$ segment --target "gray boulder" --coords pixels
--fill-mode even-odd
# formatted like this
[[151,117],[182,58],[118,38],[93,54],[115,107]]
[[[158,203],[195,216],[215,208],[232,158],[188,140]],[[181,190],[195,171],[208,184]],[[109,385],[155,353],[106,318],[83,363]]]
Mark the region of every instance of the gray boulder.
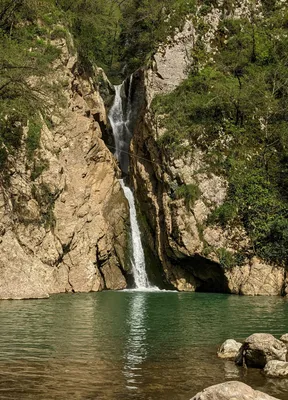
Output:
[[264,368],[268,361],[273,360],[286,361],[286,357],[287,351],[286,345],[281,341],[276,339],[273,335],[264,333],[257,333],[253,334],[246,339],[240,349],[236,357],[235,361],[237,365],[241,365],[245,364],[247,367],[256,368]]
[[241,343],[237,342],[233,339],[228,339],[222,344],[217,354],[219,358],[228,359],[234,360],[240,349],[242,345]]
[[264,374],[265,372],[266,376],[274,378],[288,378],[288,362],[286,362],[275,360],[270,360],[266,365],[264,369]]
[[211,386],[205,389],[201,392],[197,394],[190,400],[279,400],[274,397],[272,397],[262,392],[253,390],[251,387],[241,382],[235,381],[230,381],[216,385]]

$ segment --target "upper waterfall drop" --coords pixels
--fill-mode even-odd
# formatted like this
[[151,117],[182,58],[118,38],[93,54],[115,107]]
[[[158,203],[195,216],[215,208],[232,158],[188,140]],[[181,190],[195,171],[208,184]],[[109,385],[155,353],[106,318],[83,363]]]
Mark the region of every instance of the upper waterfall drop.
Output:
[[129,97],[127,103],[127,108],[125,113],[123,107],[122,95],[125,96],[124,87],[124,82],[120,85],[114,86],[115,90],[115,95],[114,102],[110,110],[108,117],[112,128],[113,134],[115,141],[115,156],[119,162],[121,170],[126,174],[128,173],[129,165],[129,155],[128,155],[130,143],[132,136],[129,126],[132,112],[131,107],[132,107],[131,100],[131,92],[129,88]]
[[[124,82],[120,85],[115,86],[115,95],[114,102],[111,108],[108,116],[112,129],[115,142],[115,156],[119,162],[122,172],[127,174],[129,169],[129,149],[132,136],[130,128],[132,113],[132,97],[131,89],[133,77],[131,75],[129,83],[128,98],[125,95],[125,91]],[[147,289],[152,288],[147,277],[144,252],[141,241],[141,235],[137,219],[134,196],[130,188],[126,186],[123,179],[120,179],[120,183],[129,204],[132,241],[132,270],[136,289]],[[123,104],[123,99],[126,99],[126,105]]]

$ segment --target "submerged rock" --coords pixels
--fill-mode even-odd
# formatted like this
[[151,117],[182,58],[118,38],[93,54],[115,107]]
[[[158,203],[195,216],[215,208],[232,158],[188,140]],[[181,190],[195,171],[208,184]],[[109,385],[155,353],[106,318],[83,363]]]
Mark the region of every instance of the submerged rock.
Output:
[[288,362],[281,361],[275,360],[270,360],[266,365],[264,369],[264,373],[269,377],[280,378],[288,378]]
[[255,333],[248,337],[244,342],[238,353],[235,361],[237,365],[245,365],[252,368],[264,368],[267,362],[273,360],[286,361],[287,348],[284,343],[276,339],[273,335],[264,333]]
[[205,389],[201,392],[195,395],[191,400],[277,400],[276,398],[268,395],[262,392],[253,390],[251,387],[241,382],[235,381],[231,381],[223,383],[217,385],[211,386]]
[[227,359],[231,359],[234,360],[240,349],[242,345],[241,343],[237,342],[233,339],[228,339],[222,344],[217,354],[219,358]]

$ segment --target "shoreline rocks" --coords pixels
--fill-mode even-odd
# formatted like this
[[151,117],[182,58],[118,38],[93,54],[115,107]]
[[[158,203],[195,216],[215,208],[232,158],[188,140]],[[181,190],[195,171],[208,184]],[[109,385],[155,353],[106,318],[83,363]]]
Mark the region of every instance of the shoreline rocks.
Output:
[[259,391],[253,389],[249,386],[241,382],[237,381],[231,381],[211,386],[205,389],[194,396],[191,400],[278,400],[276,398]]
[[237,366],[243,366],[247,368],[256,368],[263,369],[263,373],[270,378],[288,378],[288,333],[281,336],[280,340],[276,339],[273,335],[265,333],[255,333],[246,338],[243,344],[239,343],[232,339],[228,339],[222,344],[217,353],[217,357],[228,360],[234,360]]
[[241,343],[237,342],[233,339],[228,339],[222,344],[217,354],[219,358],[226,359],[234,360],[240,349],[242,345]]
[[270,334],[264,333],[256,333],[249,336],[244,342],[237,355],[235,360],[236,364],[242,366],[243,364],[251,368],[264,368],[267,362],[273,360],[286,361],[287,348],[285,344]]
[[265,366],[264,371],[263,369],[264,374],[268,377],[275,378],[288,378],[288,362],[281,361],[275,360],[270,360]]

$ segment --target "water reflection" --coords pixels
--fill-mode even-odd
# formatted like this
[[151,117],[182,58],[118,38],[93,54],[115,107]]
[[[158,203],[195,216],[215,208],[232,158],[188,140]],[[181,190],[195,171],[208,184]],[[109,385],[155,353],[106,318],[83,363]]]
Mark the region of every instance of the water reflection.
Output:
[[257,389],[283,400],[287,400],[288,385],[286,380],[269,380],[259,370],[238,368],[233,363],[218,359],[216,355],[217,348],[227,337],[243,339],[253,332],[270,332],[278,336],[288,331],[288,302],[280,298],[250,298],[212,294],[192,293],[104,292],[95,294],[63,295],[52,296],[49,300],[14,302],[0,302],[0,399],[45,400],[65,399],[76,400],[114,399],[121,400],[187,400],[207,386],[232,379],[240,380]]
[[146,293],[136,292],[130,297],[129,308],[126,322],[128,326],[128,332],[124,352],[124,368],[123,372],[127,381],[126,388],[136,391],[141,383],[142,374],[141,373],[143,363],[147,356],[147,342],[146,333],[147,325],[145,320],[146,314],[146,301],[147,297]]
[[234,362],[233,361],[223,360],[224,368],[225,379],[228,380],[239,380],[240,378],[240,368],[236,366]]

